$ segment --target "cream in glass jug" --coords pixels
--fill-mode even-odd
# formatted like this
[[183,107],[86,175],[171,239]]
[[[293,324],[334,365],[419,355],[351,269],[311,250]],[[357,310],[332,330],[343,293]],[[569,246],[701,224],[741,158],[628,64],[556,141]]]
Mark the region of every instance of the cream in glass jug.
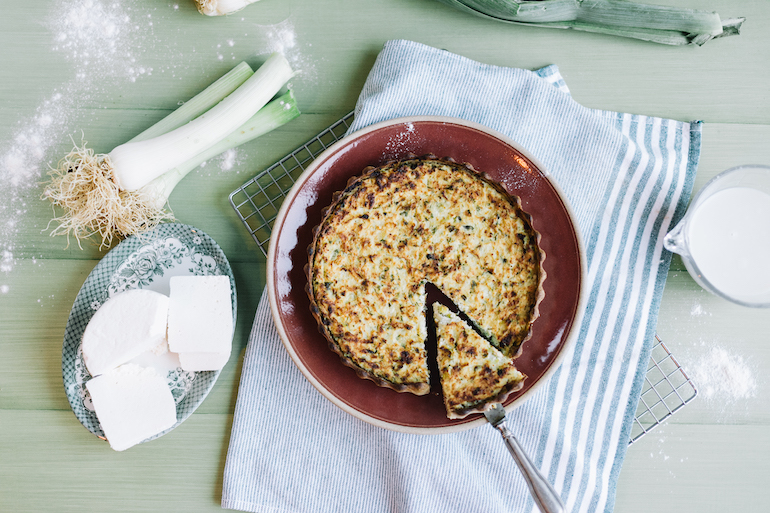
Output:
[[732,168],[716,176],[705,185],[693,199],[683,219],[664,239],[664,245],[667,249],[680,255],[688,271],[697,283],[710,292],[741,305],[756,307],[770,307],[770,167],[754,165]]

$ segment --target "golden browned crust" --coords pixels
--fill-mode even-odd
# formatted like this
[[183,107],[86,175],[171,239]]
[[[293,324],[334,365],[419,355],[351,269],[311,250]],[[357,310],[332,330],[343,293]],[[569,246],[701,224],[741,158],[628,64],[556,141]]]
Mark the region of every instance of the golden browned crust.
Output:
[[396,390],[424,394],[430,389],[425,340],[427,334],[424,283],[429,281],[441,289],[507,357],[515,357],[529,335],[542,294],[542,253],[528,215],[522,211],[518,200],[468,166],[429,156],[392,162],[378,168],[369,168],[349,182],[345,189],[335,194],[314,233],[306,269],[311,310],[331,348],[362,377]]

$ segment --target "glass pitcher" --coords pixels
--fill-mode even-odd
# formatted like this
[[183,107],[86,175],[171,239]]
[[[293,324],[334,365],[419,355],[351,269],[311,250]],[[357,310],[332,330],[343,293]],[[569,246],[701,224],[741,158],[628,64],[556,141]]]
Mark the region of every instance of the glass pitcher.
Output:
[[684,217],[664,239],[665,248],[680,255],[690,275],[704,289],[733,302],[749,307],[770,307],[770,166],[748,165],[733,168],[721,173],[709,181],[694,197]]

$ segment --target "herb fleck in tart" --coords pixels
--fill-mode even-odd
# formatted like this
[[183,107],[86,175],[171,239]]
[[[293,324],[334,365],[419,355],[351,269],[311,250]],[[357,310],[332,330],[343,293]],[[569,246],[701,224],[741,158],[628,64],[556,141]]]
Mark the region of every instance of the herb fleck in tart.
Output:
[[424,395],[431,389],[425,343],[427,334],[425,282],[433,283],[458,306],[501,353],[510,359],[519,355],[523,342],[529,338],[542,296],[544,255],[538,245],[538,235],[532,228],[529,215],[522,211],[519,200],[468,166],[430,156],[391,162],[377,168],[367,168],[361,175],[350,180],[345,189],[335,194],[330,206],[325,209],[308,251],[307,288],[312,312],[331,347],[361,377],[398,391]]

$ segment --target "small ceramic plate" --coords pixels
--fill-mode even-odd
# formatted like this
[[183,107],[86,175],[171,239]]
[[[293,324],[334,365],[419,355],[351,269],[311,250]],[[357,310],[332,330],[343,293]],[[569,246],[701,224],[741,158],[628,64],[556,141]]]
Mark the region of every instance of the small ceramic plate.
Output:
[[331,203],[333,193],[343,189],[350,178],[359,175],[365,167],[408,156],[431,154],[468,163],[500,184],[510,193],[521,198],[522,208],[531,215],[534,228],[541,234],[541,245],[546,255],[544,266],[547,276],[544,282],[545,296],[539,307],[540,315],[533,325],[533,337],[525,343],[516,365],[527,377],[523,389],[511,395],[505,403],[507,407],[521,401],[539,386],[556,367],[571,339],[572,329],[581,310],[585,266],[580,238],[569,206],[555,183],[550,180],[543,167],[521,147],[503,135],[480,125],[452,118],[415,117],[397,119],[370,126],[346,137],[321,154],[301,176],[282,205],[273,228],[267,263],[267,283],[272,312],[279,333],[291,357],[310,382],[329,400],[354,416],[378,426],[401,431],[431,433],[464,429],[485,421],[483,415],[476,414],[455,421],[447,418],[437,377],[432,377],[431,393],[423,396],[395,392],[358,378],[352,369],[345,367],[320,333],[309,309],[309,300],[305,292],[306,278],[303,269],[308,260],[307,249],[312,240],[312,229],[321,222],[321,210]]
[[[233,320],[236,316],[236,290],[232,271],[224,253],[213,239],[198,229],[182,224],[171,223],[160,225],[151,231],[125,239],[114,248],[96,265],[83,284],[74,302],[65,331],[62,356],[62,370],[65,391],[73,411],[80,422],[95,435],[104,439],[104,435],[84,384],[91,378],[82,359],[81,343],[83,332],[96,310],[113,295],[129,289],[147,289],[169,295],[169,278],[180,275],[226,275],[230,279],[232,294]],[[180,424],[201,404],[218,378],[219,371],[193,372],[184,371],[179,367],[178,358],[172,353],[157,355],[148,352],[131,361],[141,365],[153,367],[166,376],[177,407],[177,422],[173,427],[145,441],[161,436]]]

